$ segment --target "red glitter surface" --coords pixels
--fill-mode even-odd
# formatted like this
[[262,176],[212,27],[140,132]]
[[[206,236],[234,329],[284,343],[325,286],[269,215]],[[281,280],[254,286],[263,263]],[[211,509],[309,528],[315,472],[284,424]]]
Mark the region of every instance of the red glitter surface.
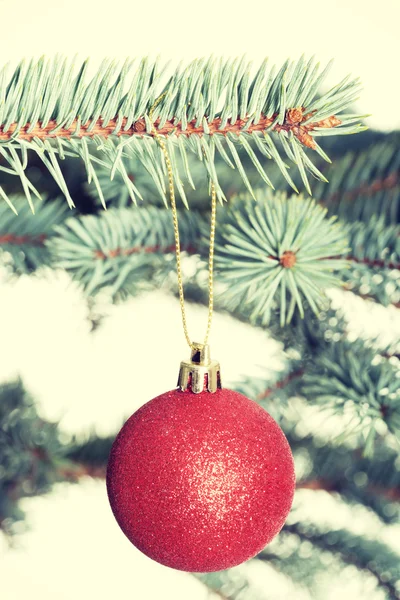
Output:
[[129,418],[120,431],[111,450],[107,473],[107,489],[112,511],[123,532],[136,547],[152,559],[171,568],[192,572],[218,571],[235,566],[256,555],[282,528],[292,503],[295,485],[294,465],[289,445],[281,429],[269,414],[255,402],[232,390],[219,388],[215,393],[204,392],[197,394],[175,390],[167,392],[146,403]]

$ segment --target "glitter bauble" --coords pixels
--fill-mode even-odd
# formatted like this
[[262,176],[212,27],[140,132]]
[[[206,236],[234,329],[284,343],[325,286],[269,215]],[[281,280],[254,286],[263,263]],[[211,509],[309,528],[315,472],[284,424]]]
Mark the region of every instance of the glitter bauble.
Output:
[[289,445],[280,427],[263,408],[240,393],[227,389],[218,389],[213,393],[204,391],[197,394],[177,389],[167,392],[146,403],[129,418],[120,431],[112,447],[107,472],[107,490],[113,513],[123,532],[138,549],[156,561],[171,568],[192,572],[218,571],[235,566],[256,555],[282,528],[292,503],[295,485],[294,465]]

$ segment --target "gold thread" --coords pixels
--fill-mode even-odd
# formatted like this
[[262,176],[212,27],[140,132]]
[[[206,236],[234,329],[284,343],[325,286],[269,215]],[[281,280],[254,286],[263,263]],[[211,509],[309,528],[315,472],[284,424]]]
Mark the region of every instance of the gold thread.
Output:
[[[168,151],[165,143],[152,122],[154,136],[159,144],[164,155],[168,174],[170,202],[172,210],[174,231],[177,274],[180,304],[184,334],[189,347],[193,349],[193,343],[190,339],[188,330],[184,300],[183,280],[181,262],[181,253],[177,210],[176,205],[172,167]],[[208,290],[209,296],[207,326],[204,342],[205,346],[208,342],[212,321],[214,296],[213,291],[213,273],[214,251],[216,220],[216,189],[214,184],[211,180],[211,209],[210,240],[208,270]],[[168,92],[166,91],[160,96],[159,96],[149,111],[149,118],[151,119],[155,108]]]

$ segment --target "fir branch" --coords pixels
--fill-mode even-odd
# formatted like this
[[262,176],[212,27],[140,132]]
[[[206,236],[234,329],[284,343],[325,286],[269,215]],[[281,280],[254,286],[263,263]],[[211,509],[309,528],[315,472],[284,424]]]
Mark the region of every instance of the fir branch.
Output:
[[[209,208],[204,199],[209,196],[209,181],[204,171],[204,163],[196,156],[192,157],[189,164],[188,156],[182,138],[179,138],[179,152],[175,156],[178,172],[185,174],[181,185],[186,186],[186,180],[190,187],[190,208],[206,214]],[[128,151],[123,154],[125,167],[129,178],[140,190],[147,203],[155,206],[168,205],[167,189],[163,182],[157,187],[151,174],[144,167],[137,155]],[[113,179],[110,179],[110,163],[96,164],[95,169],[100,187],[107,206],[118,207],[129,206],[132,201],[123,177],[119,171],[115,172]],[[233,194],[242,191],[242,184],[241,175],[237,172],[231,172],[235,165],[229,166],[220,156],[216,155],[214,160],[220,184],[228,200]],[[250,159],[243,155],[241,161],[252,187],[256,184],[259,178],[259,172]],[[86,185],[86,191],[97,203],[98,199],[98,190],[91,185]],[[162,165],[153,167],[162,172]]]
[[[369,571],[375,578],[379,586],[385,590],[391,600],[396,600],[400,597],[399,584],[400,579],[399,556],[385,544],[375,539],[371,539],[367,536],[354,534],[346,529],[340,529],[332,530],[328,527],[324,528],[313,523],[296,522],[292,515],[289,522],[285,524],[281,538],[281,544],[287,538],[287,534],[296,536],[300,541],[310,543],[317,549],[338,555],[344,563],[354,565],[359,569]],[[274,557],[278,559],[274,564],[279,567],[279,557],[285,558],[285,553],[275,545],[269,546],[260,554],[260,558],[267,558]],[[293,556],[293,543],[291,553]]]
[[381,216],[386,224],[398,223],[400,192],[400,157],[398,139],[393,139],[393,136],[388,136],[385,140],[371,145],[362,152],[349,152],[335,162],[335,166],[331,166],[323,172],[329,181],[329,185],[323,186],[317,183],[314,190],[314,196],[320,200],[342,219],[353,221],[360,220],[368,224],[371,219]]
[[[278,301],[281,308],[281,323],[291,318],[296,305],[303,315],[302,295],[314,310],[321,304],[323,286],[340,282],[331,273],[334,268],[338,269],[346,264],[343,259],[326,260],[346,249],[345,235],[333,219],[324,220],[325,211],[310,200],[294,197],[287,201],[285,196],[274,197],[264,191],[259,191],[257,205],[253,204],[248,196],[240,197],[219,214],[216,244],[216,267],[220,270],[222,287],[228,284],[228,290],[224,291],[224,306],[230,308],[229,303],[241,304],[243,295],[248,298],[251,293],[251,308],[254,318],[254,308],[264,319],[269,314],[265,304]],[[135,209],[112,209],[98,217],[89,216],[70,220],[62,227],[55,227],[55,235],[47,245],[54,255],[55,265],[68,271],[81,282],[87,295],[94,295],[106,286],[114,299],[117,294],[125,296],[142,288],[143,282],[154,282],[160,272],[167,273],[175,263],[162,255],[175,249],[169,213],[163,209],[151,208]],[[207,221],[200,215],[192,212],[182,212],[179,218],[182,242],[182,248],[192,253],[201,252],[207,247],[209,233]],[[236,259],[231,261],[231,251],[236,246]],[[230,284],[232,278],[236,279],[234,285]]]
[[[356,200],[360,196],[365,196],[369,198],[381,192],[385,192],[393,189],[399,187],[400,183],[400,174],[397,172],[393,172],[386,175],[376,178],[370,182],[361,184],[343,193],[336,192],[329,195],[325,194],[325,203],[332,203],[339,202],[340,200],[348,202]],[[374,148],[375,152],[378,149]]]
[[56,478],[57,466],[62,459],[62,445],[60,441],[58,428],[56,423],[48,423],[39,416],[32,398],[26,391],[20,377],[14,381],[0,385],[0,454],[1,458],[0,481],[0,519],[1,527],[5,533],[12,534],[14,522],[23,520],[24,515],[17,505],[18,498],[46,493],[50,489]]
[[322,489],[331,493],[340,494],[348,503],[365,505],[377,514],[381,520],[387,523],[397,522],[400,512],[400,508],[393,503],[400,494],[400,469],[398,463],[398,453],[396,449],[381,443],[375,447],[373,456],[362,455],[358,449],[350,447],[347,440],[346,445],[339,445],[333,442],[323,443],[317,432],[303,435],[294,414],[289,417],[287,413],[281,422],[297,463],[302,464],[303,468],[297,471],[297,488]]
[[[175,269],[174,261],[166,261],[164,253],[174,251],[174,237],[170,213],[164,209],[150,208],[143,209],[111,209],[98,216],[91,215],[78,218],[69,219],[61,226],[53,228],[56,234],[47,245],[53,257],[55,266],[65,269],[75,279],[79,282],[88,296],[94,296],[104,288],[108,291],[112,299],[134,294],[155,282],[155,273],[161,269]],[[182,248],[191,250],[199,233],[199,223],[190,211],[181,215],[180,224]]]
[[239,600],[250,597],[254,600],[273,600],[273,596],[271,597],[270,591],[264,591],[252,581],[251,572],[248,567],[248,562],[234,568],[228,569],[222,571],[209,573],[194,573],[192,574],[211,590],[225,600]]
[[400,262],[394,262],[376,258],[375,259],[366,257],[360,258],[353,255],[348,255],[346,258],[348,261],[356,263],[365,265],[369,267],[377,267],[382,268],[384,267],[391,270],[400,270]]
[[[35,151],[43,161],[67,198],[70,207],[74,206],[58,161],[67,155],[80,156],[84,163],[89,181],[93,180],[104,205],[104,200],[95,169],[96,164],[108,164],[111,178],[117,171],[122,175],[134,202],[142,195],[128,177],[124,161],[127,154],[134,153],[151,174],[159,192],[163,196],[163,185],[159,166],[161,155],[153,137],[152,125],[170,141],[170,155],[174,153],[174,144],[178,143],[183,157],[188,150],[203,159],[201,148],[206,149],[204,161],[217,189],[219,200],[226,199],[213,165],[215,151],[237,167],[251,193],[236,146],[243,147],[267,183],[269,179],[248,142],[254,139],[258,150],[274,160],[291,186],[295,187],[272,138],[281,139],[289,159],[297,165],[306,189],[310,189],[305,170],[323,178],[304,151],[304,147],[320,150],[314,138],[329,132],[354,133],[363,129],[354,116],[340,115],[357,97],[360,89],[358,80],[345,79],[326,93],[318,96],[320,87],[329,68],[319,74],[319,65],[314,66],[314,58],[307,63],[302,56],[298,62],[286,61],[276,75],[264,60],[252,81],[249,75],[251,63],[246,64],[245,58],[216,62],[214,58],[194,60],[182,70],[178,67],[164,85],[160,84],[167,65],[160,68],[158,59],[152,64],[146,57],[141,60],[128,81],[134,62],[126,60],[122,67],[106,59],[89,82],[86,76],[88,61],[84,62],[76,72],[74,63],[57,55],[53,60],[22,61],[9,77],[5,68],[0,74],[0,96],[3,100],[0,117],[0,150],[9,172],[19,176],[32,210],[31,193],[40,195],[27,178],[26,171],[30,151]],[[152,124],[147,115],[159,95],[163,97],[155,111]],[[180,185],[180,173],[175,166],[175,182]],[[188,163],[184,159],[186,175],[190,175]],[[94,144],[101,157],[90,151]],[[180,186],[181,198],[186,201],[184,189]]]
[[64,202],[56,201],[42,203],[36,215],[33,215],[23,196],[11,196],[13,206],[18,209],[18,216],[14,215],[5,204],[0,204],[0,248],[2,252],[2,262],[7,266],[8,271],[20,275],[26,273],[31,273],[43,266],[50,266],[52,262],[52,257],[46,245],[47,241],[51,239],[54,234],[54,227],[63,223],[70,214]]
[[[154,124],[160,135],[168,136],[172,133],[176,136],[184,135],[188,137],[192,135],[200,136],[218,134],[226,137],[229,133],[239,135],[244,131],[250,134],[257,132],[264,134],[267,130],[278,133],[292,133],[303,145],[312,149],[316,149],[316,143],[310,133],[317,129],[333,128],[342,125],[341,120],[335,116],[320,121],[308,122],[313,117],[312,113],[304,114],[304,108],[288,109],[282,124],[277,123],[278,113],[274,113],[271,117],[261,116],[257,124],[253,123],[251,119],[237,119],[221,126],[222,118],[216,118],[197,127],[195,118],[184,126],[180,123],[175,124],[173,119],[169,119],[160,127],[160,119],[155,120]],[[5,133],[3,128],[0,132],[0,144],[6,142],[17,139],[31,142],[36,139],[43,140],[58,138],[71,139],[71,137],[81,138],[98,136],[106,139],[111,136],[138,136],[142,137],[146,134],[154,137],[154,133],[146,131],[146,121],[144,117],[134,122],[131,126],[127,127],[128,119],[125,117],[121,119],[115,118],[108,121],[108,125],[104,127],[103,122],[100,118],[95,122],[89,120],[84,126],[80,119],[74,119],[68,128],[59,127],[56,121],[49,120],[47,127],[41,127],[40,122],[33,127],[29,122],[23,127],[18,128],[18,123],[12,124]],[[292,121],[291,113],[299,114],[298,120]]]
[[375,215],[367,223],[363,222],[357,222],[351,223],[348,227],[352,250],[353,260],[357,262],[363,262],[368,265],[373,266],[386,267],[390,269],[397,268],[400,262],[400,226],[396,224],[392,225],[387,225],[383,217],[379,217]]
[[229,310],[233,310],[240,305],[249,304],[251,322],[257,320],[264,324],[268,323],[275,303],[279,306],[281,326],[290,322],[296,309],[304,316],[304,300],[316,313],[323,302],[323,288],[329,285],[337,285],[340,280],[331,273],[346,268],[346,261],[335,257],[346,252],[347,244],[346,234],[333,217],[326,219],[326,211],[310,199],[292,197],[287,199],[285,195],[273,195],[265,189],[257,192],[257,204],[253,203],[248,195],[238,196],[221,215],[216,240],[216,267],[220,274],[220,280],[225,283],[224,302]]
[[286,362],[282,371],[274,372],[263,377],[242,377],[240,381],[234,382],[232,387],[237,391],[261,404],[278,422],[281,421],[288,407],[288,399],[295,394],[297,379],[303,376],[306,366],[304,362],[299,359],[293,359]]
[[353,434],[363,445],[365,454],[369,455],[373,453],[375,439],[378,435],[379,423],[384,424],[391,433],[398,437],[400,433],[400,371],[390,362],[376,355],[376,350],[367,347],[361,340],[352,343],[345,340],[327,345],[324,352],[314,356],[313,370],[305,375],[299,391],[310,401],[317,402],[321,407],[337,413],[339,409],[345,415],[351,418],[348,424],[344,423],[341,438]]
[[400,303],[400,225],[391,225],[387,226],[383,217],[373,216],[368,223],[356,222],[349,225],[347,229],[353,254],[349,258],[353,266],[343,276],[347,288],[361,295],[370,297],[385,305]]
[[264,400],[272,395],[276,395],[277,390],[285,389],[296,379],[304,374],[304,368],[299,368],[288,375],[282,379],[278,381],[272,386],[257,395],[257,400],[260,401]]

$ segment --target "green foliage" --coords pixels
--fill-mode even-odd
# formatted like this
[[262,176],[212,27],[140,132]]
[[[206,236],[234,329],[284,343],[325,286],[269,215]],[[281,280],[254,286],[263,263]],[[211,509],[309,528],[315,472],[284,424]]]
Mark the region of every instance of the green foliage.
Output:
[[[215,183],[219,200],[226,198],[213,164],[216,153],[232,167],[237,168],[248,190],[254,194],[241,161],[238,147],[249,157],[265,182],[272,185],[256,153],[275,161],[288,184],[295,188],[287,167],[276,146],[274,139],[280,140],[286,158],[297,166],[306,189],[310,191],[306,170],[319,179],[323,177],[304,150],[304,144],[325,155],[314,139],[319,136],[355,133],[363,129],[356,116],[342,113],[357,97],[360,89],[358,80],[345,79],[324,94],[319,91],[330,65],[321,72],[313,60],[286,61],[277,72],[264,60],[252,79],[250,75],[251,64],[244,59],[196,59],[183,69],[180,64],[162,86],[161,81],[167,65],[160,67],[158,58],[153,64],[145,57],[133,68],[135,61],[126,60],[122,67],[105,59],[91,80],[87,81],[87,60],[76,71],[74,62],[57,55],[53,60],[22,61],[9,77],[6,66],[0,71],[1,125],[0,153],[6,166],[0,167],[2,171],[19,177],[25,194],[33,211],[32,195],[41,196],[26,174],[30,151],[35,152],[44,163],[66,197],[70,207],[74,205],[59,164],[66,156],[78,156],[84,161],[89,183],[93,181],[104,207],[105,203],[95,166],[100,165],[109,169],[111,180],[117,172],[123,179],[133,203],[143,195],[129,176],[124,161],[129,156],[135,156],[150,174],[159,193],[165,202],[165,164],[156,141],[152,137],[152,124],[147,116],[159,94],[167,93],[154,111],[153,120],[166,138],[179,194],[186,205],[187,200],[176,158],[178,151],[183,161],[182,173],[192,186],[188,151],[202,160],[209,176]],[[300,117],[293,122],[289,117],[289,111],[298,107],[302,110]],[[334,115],[340,115],[340,121],[327,122]],[[7,200],[6,192],[0,187],[0,194]],[[215,120],[217,130],[209,129]]]
[[65,452],[65,457],[73,463],[90,465],[94,467],[101,467],[105,468],[107,463],[108,458],[115,436],[103,437],[92,435],[75,437],[71,441]]
[[[121,174],[117,171],[111,181],[110,176],[110,166],[95,165],[96,171],[106,204],[113,207],[128,206],[132,204],[129,191]],[[157,206],[164,205],[168,201],[165,195],[161,200],[153,180],[149,175],[138,158],[132,154],[125,158],[125,167],[129,177],[141,191],[145,203]],[[190,167],[191,182],[190,199],[190,210],[194,209],[204,213],[208,213],[209,207],[205,200],[210,194],[209,178],[205,172],[203,162],[195,155],[191,160]],[[232,174],[232,169],[216,154],[215,159],[215,167],[217,171],[220,184],[227,198],[231,197],[233,193],[241,191],[243,186],[241,178],[237,171]],[[251,161],[242,155],[241,160],[247,176],[253,187],[259,180],[259,174]],[[97,190],[91,186],[87,185],[87,189],[92,198],[97,202],[98,198]],[[184,168],[184,163],[180,152],[176,158],[178,171]]]
[[[275,314],[271,333],[284,344],[284,363],[280,372],[266,373],[264,377],[245,377],[234,385],[240,392],[258,401],[278,420],[285,417],[289,399],[298,396],[305,397],[308,406],[316,406],[321,410],[327,411],[330,417],[341,417],[339,430],[340,435],[336,436],[336,445],[350,442],[370,457],[376,452],[381,438],[398,439],[400,432],[400,370],[396,359],[388,360],[389,348],[367,340],[358,339],[354,342],[349,342],[346,322],[340,313],[326,307],[316,318],[308,308],[304,320],[297,317],[292,327],[279,335],[280,328]],[[234,314],[238,316],[244,308],[243,320],[246,320],[246,308],[239,307]]]
[[[175,247],[171,213],[164,209],[150,207],[146,209],[130,208],[110,209],[98,216],[90,215],[69,219],[62,225],[54,228],[56,235],[48,243],[48,247],[54,258],[54,265],[64,269],[83,286],[85,292],[88,296],[95,295],[104,288],[113,299],[134,294],[150,285],[159,271],[175,269],[174,254]],[[182,250],[195,243],[199,225],[193,213],[185,211],[180,217],[180,229]],[[164,255],[169,253],[169,258]]]
[[[95,169],[103,196],[105,202],[108,207],[129,207],[132,203],[129,190],[126,184],[123,175],[119,171],[115,173],[113,179],[110,179],[110,165],[96,165]],[[158,204],[158,192],[152,178],[150,178],[148,173],[143,167],[142,163],[134,156],[128,156],[125,161],[125,167],[129,180],[141,189],[141,193],[146,202],[150,202],[153,204]],[[99,200],[98,191],[91,185],[87,184],[87,191],[96,202]]]
[[270,590],[266,590],[261,586],[256,586],[252,580],[251,571],[248,562],[244,564],[234,568],[212,573],[194,574],[196,578],[203,582],[209,589],[217,593],[219,598],[223,600],[274,600],[275,596]]
[[234,310],[238,305],[248,304],[250,308],[250,320],[260,319],[261,323],[268,323],[275,300],[279,305],[281,326],[290,322],[296,308],[304,316],[304,300],[316,313],[321,305],[323,288],[329,285],[338,285],[338,276],[333,275],[333,271],[341,271],[346,265],[346,261],[339,257],[349,249],[345,232],[334,217],[326,218],[326,211],[311,200],[293,196],[289,198],[284,195],[273,195],[267,191],[257,192],[257,203],[247,196],[237,197],[221,215],[216,240],[216,267],[219,272],[221,281],[227,283],[224,293],[224,301],[229,309]]
[[51,238],[55,234],[54,226],[63,223],[70,213],[64,202],[56,201],[41,203],[36,215],[33,215],[23,196],[13,196],[11,199],[14,207],[18,208],[18,216],[9,210],[6,204],[0,202],[0,249],[2,253],[2,262],[7,265],[9,271],[18,275],[26,273],[32,273],[42,266],[51,266],[52,258],[45,241]]
[[22,520],[24,516],[16,503],[19,498],[27,496],[42,494],[48,491],[56,479],[56,465],[61,459],[61,445],[57,425],[44,421],[38,414],[32,398],[26,391],[21,380],[17,380],[0,386],[0,525],[5,532],[12,533],[15,522]]
[[[322,293],[326,287],[344,282],[349,289],[387,305],[400,303],[399,166],[398,135],[371,134],[367,144],[357,135],[349,153],[329,136],[360,131],[359,116],[343,113],[357,97],[360,83],[346,79],[325,94],[320,88],[327,70],[320,73],[313,61],[286,62],[278,71],[264,61],[253,77],[246,59],[199,59],[168,74],[158,60],[126,61],[122,67],[105,60],[90,81],[87,77],[87,61],[76,70],[73,62],[58,58],[21,63],[9,77],[6,70],[0,71],[0,198],[0,242],[3,264],[16,275],[36,272],[41,266],[64,269],[79,283],[90,302],[105,290],[114,302],[145,289],[176,286],[172,215],[163,207],[169,203],[164,156],[153,137],[149,111],[160,94],[167,92],[153,114],[153,121],[167,143],[179,200],[192,209],[178,212],[182,247],[196,268],[196,276],[185,276],[186,300],[207,304],[206,275],[209,234],[210,181],[215,183],[219,200],[229,199],[229,205],[217,210],[215,309],[266,330],[284,345],[282,370],[257,377],[243,377],[232,387],[261,403],[281,424],[294,453],[298,488],[305,487],[316,503],[327,494],[356,517],[361,506],[388,528],[399,521],[400,465],[397,446],[400,426],[400,371],[396,359],[387,360],[388,349],[373,342],[348,340],[347,322]],[[299,499],[284,530],[254,561],[225,572],[195,575],[223,598],[269,600],[275,597],[267,585],[257,589],[251,575],[252,566],[262,563],[301,593],[314,595],[320,576],[345,577],[349,566],[377,586],[370,597],[399,598],[399,557],[382,541],[337,524],[332,513],[323,524],[301,511]],[[0,386],[0,528],[12,534],[24,517],[17,503],[21,497],[48,492],[55,480],[77,481],[81,475],[103,475],[113,437],[100,438],[94,435],[66,442],[57,426],[42,420],[20,380]],[[84,191],[71,186],[67,173],[79,157],[85,169],[91,196],[82,212],[93,211],[89,216],[72,211],[51,192],[49,182],[41,171],[39,191],[33,160],[41,161],[72,206]],[[338,435],[319,431],[311,420],[317,409],[326,410],[338,425]],[[267,189],[298,190],[302,185],[311,194],[309,175],[320,181],[313,186],[315,199],[274,194]],[[21,180],[24,195],[14,196],[8,182]],[[301,121],[291,121],[291,109],[298,110]],[[326,151],[339,159],[329,167]],[[325,138],[312,155],[312,147],[318,137]],[[36,200],[45,191],[46,202]]]
[[382,589],[387,599],[395,600],[399,597],[400,589],[400,556],[386,544],[373,537],[353,533],[350,529],[334,526],[327,519],[325,524],[319,523],[315,520],[305,519],[298,507],[302,501],[298,501],[291,513],[281,534],[261,552],[260,558],[271,560],[273,565],[302,584],[306,582],[301,576],[302,570],[302,563],[305,558],[311,558],[310,567],[306,581],[311,590],[315,589],[318,582],[317,573],[328,569],[332,572],[332,559],[337,556],[342,562],[342,566],[337,574],[342,573],[344,568],[344,564],[350,564],[372,575],[375,579],[377,589]]
[[400,303],[400,226],[396,224],[386,226],[383,217],[372,216],[368,223],[356,222],[349,225],[348,229],[351,251],[352,268],[342,276],[347,288],[362,295],[372,297],[385,306]]
[[290,352],[286,357],[287,359],[280,371],[273,371],[269,376],[261,377],[242,377],[240,381],[234,383],[233,388],[244,395],[253,399],[266,409],[277,421],[281,420],[286,412],[288,407],[288,400],[296,394],[296,390],[298,383],[298,379],[302,377],[304,370],[304,357],[298,352]]
[[[219,210],[216,244],[216,267],[219,271],[221,287],[227,286],[223,293],[223,307],[232,310],[246,299],[252,321],[259,318],[264,325],[273,310],[279,308],[281,325],[292,318],[297,308],[302,316],[306,305],[317,311],[323,300],[323,286],[340,283],[338,276],[331,271],[345,266],[345,260],[338,258],[346,249],[345,231],[332,218],[324,219],[326,211],[309,199],[274,195],[265,190],[259,190],[257,204],[247,195],[237,197],[228,208],[224,207]],[[175,269],[174,240],[171,213],[163,208],[149,207],[112,208],[97,215],[73,216],[66,220],[67,214],[59,201],[38,206],[36,215],[31,215],[25,207],[23,215],[26,236],[33,238],[47,218],[46,237],[42,242],[43,263],[64,269],[81,284],[86,296],[95,296],[104,289],[112,299],[127,297],[152,286],[161,286],[167,274]],[[204,260],[208,254],[209,224],[201,212],[182,210],[178,216],[182,249],[194,253],[202,253]],[[4,232],[5,236],[18,230],[20,217],[8,210]],[[296,264],[291,268],[285,268],[280,262],[288,251],[294,253]],[[206,259],[197,265],[200,271],[206,270]],[[16,244],[15,251],[17,257],[22,248]],[[231,262],[232,252],[236,258]]]
[[328,409],[331,414],[340,410],[348,420],[344,422],[341,436],[355,435],[361,442],[367,455],[372,453],[376,436],[388,430],[398,438],[400,433],[400,369],[385,358],[378,356],[375,349],[369,348],[360,340],[353,342],[342,340],[327,344],[324,352],[316,355],[311,369],[304,377],[299,391],[309,400],[316,402],[324,409]]
[[341,444],[334,442],[327,442],[321,434],[312,427],[312,433],[305,433],[304,418],[300,424],[296,422],[294,411],[289,417],[287,411],[281,422],[295,458],[298,486],[321,488],[340,495],[344,500],[352,506],[362,505],[374,511],[384,523],[399,523],[400,509],[396,497],[400,492],[400,464],[396,447],[391,447],[382,443],[376,445],[373,456],[362,455],[355,444],[350,445],[348,438]]
[[365,151],[348,152],[323,172],[329,181],[328,185],[315,184],[314,196],[328,206],[331,213],[336,214],[342,219],[353,221],[361,221],[368,223],[373,218],[382,217],[386,224],[398,223],[400,206],[400,163],[399,140],[398,135],[386,136],[385,140],[370,145]]

